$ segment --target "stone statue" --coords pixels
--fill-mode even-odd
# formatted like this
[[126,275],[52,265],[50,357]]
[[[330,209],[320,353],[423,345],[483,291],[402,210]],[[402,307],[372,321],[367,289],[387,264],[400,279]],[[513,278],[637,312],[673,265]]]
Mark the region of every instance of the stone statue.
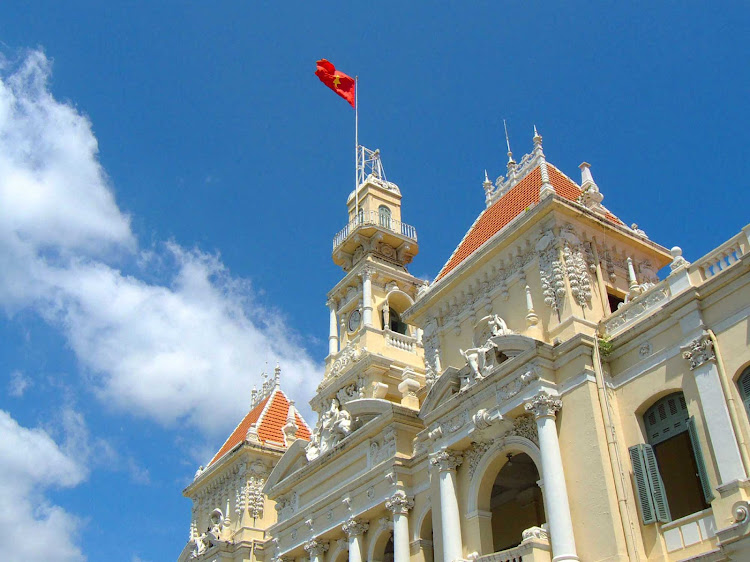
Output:
[[513,333],[507,326],[506,322],[496,314],[489,321],[488,323],[491,330],[491,335],[492,337],[505,335],[509,335]]

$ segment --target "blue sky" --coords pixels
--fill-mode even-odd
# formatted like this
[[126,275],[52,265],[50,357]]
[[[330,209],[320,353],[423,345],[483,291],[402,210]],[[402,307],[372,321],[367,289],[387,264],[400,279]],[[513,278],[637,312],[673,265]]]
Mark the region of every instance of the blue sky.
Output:
[[750,11],[744,3],[581,3],[492,2],[343,4],[325,9],[304,3],[210,2],[109,3],[0,3],[0,389],[0,525],[34,529],[34,544],[10,543],[10,560],[167,560],[176,558],[188,536],[190,505],[180,492],[244,414],[261,369],[280,359],[284,384],[304,408],[319,378],[327,348],[326,292],[342,275],[330,260],[331,238],[346,222],[345,199],[353,183],[353,110],[314,77],[315,61],[325,56],[344,72],[360,77],[360,141],[381,150],[388,178],[403,190],[403,220],[419,229],[420,251],[410,270],[419,277],[434,277],[483,206],[483,170],[493,178],[503,173],[506,159],[502,119],[506,119],[516,159],[531,149],[532,125],[539,127],[548,160],[578,181],[580,162],[588,161],[609,209],[665,246],[680,245],[689,261],[699,257],[747,225],[750,68],[746,40]]

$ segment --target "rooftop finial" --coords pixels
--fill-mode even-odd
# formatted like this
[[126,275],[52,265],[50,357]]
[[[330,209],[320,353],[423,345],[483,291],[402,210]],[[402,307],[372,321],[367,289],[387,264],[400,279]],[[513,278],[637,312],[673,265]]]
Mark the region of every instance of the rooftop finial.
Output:
[[508,133],[506,119],[503,120],[507,147],[508,151],[507,154],[509,159],[508,162],[508,170],[515,168],[516,163],[513,159],[512,152],[509,141],[509,137]]
[[485,179],[483,183],[483,186],[485,193],[486,206],[488,207],[491,205],[492,199],[493,190],[493,186],[492,182],[488,178],[487,170],[485,168]]
[[539,164],[542,183],[540,191],[540,200],[550,195],[554,195],[556,191],[550,180],[546,161],[542,147],[542,137],[538,132],[534,124],[534,135],[533,139],[535,156],[539,158]]
[[274,371],[274,382],[276,387],[280,387],[280,375],[281,371],[280,366],[278,361],[277,360],[276,365]]

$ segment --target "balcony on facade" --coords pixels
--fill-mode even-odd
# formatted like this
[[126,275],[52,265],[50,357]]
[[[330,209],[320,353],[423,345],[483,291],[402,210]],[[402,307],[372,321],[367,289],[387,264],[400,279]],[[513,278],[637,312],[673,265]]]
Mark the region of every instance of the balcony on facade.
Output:
[[356,232],[369,237],[377,231],[385,234],[383,241],[395,248],[399,247],[402,243],[417,242],[417,233],[416,228],[412,226],[375,211],[361,212],[333,237],[333,250],[336,251],[339,247],[346,246]]

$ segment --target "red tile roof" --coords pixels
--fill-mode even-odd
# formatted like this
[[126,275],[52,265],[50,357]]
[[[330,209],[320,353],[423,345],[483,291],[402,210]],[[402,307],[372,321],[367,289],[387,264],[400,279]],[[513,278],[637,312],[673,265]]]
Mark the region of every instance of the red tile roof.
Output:
[[[538,203],[542,183],[540,170],[538,166],[488,208],[481,213],[438,275],[436,281],[442,278],[455,268],[494,235],[527,209]],[[576,201],[582,193],[581,188],[569,178],[552,165],[547,162],[548,174],[552,185],[558,195],[572,201]],[[620,220],[610,213],[606,213],[606,218],[614,223],[623,224]]]
[[[285,394],[280,389],[276,388],[250,411],[242,420],[210,462],[209,466],[233,449],[239,444],[245,441],[249,427],[255,422],[257,430],[258,437],[262,443],[273,442],[274,444],[286,446],[286,441],[282,429],[286,422],[289,409],[289,401]],[[298,429],[296,435],[298,439],[310,440],[310,428],[295,409],[295,419]]]

